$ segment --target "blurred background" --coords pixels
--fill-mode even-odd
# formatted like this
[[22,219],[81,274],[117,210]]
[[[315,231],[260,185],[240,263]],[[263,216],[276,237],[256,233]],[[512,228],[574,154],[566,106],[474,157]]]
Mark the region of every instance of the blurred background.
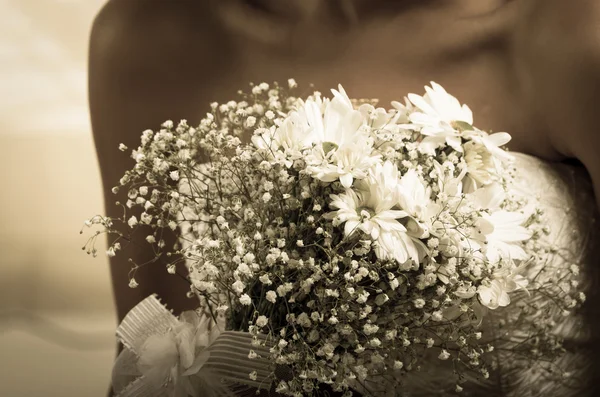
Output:
[[100,180],[90,128],[87,105],[87,42],[92,20],[105,0],[0,0],[0,147],[3,151],[0,162],[0,284],[0,397],[61,396],[105,396],[108,387],[115,346],[114,331],[116,326],[106,257],[88,257],[81,249],[86,237],[79,234],[84,219],[103,212]]

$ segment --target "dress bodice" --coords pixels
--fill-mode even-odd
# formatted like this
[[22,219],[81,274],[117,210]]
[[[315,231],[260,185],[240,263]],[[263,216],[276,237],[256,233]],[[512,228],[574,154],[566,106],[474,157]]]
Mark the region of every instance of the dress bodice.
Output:
[[597,362],[596,354],[600,349],[600,345],[598,337],[600,329],[600,295],[598,289],[600,278],[600,242],[599,217],[591,180],[585,169],[580,166],[546,162],[534,157],[522,154],[516,154],[517,179],[514,187],[527,195],[536,197],[544,214],[544,218],[551,232],[545,239],[550,251],[541,265],[552,270],[546,273],[548,277],[566,272],[579,272],[579,286],[571,286],[579,289],[586,294],[586,300],[576,314],[563,317],[563,322],[557,321],[556,333],[564,339],[564,345],[567,351],[557,362],[559,370],[567,372],[566,376],[538,377],[533,371],[525,370],[516,376],[519,386],[510,394],[518,396],[535,395],[558,396],[580,396],[597,395],[594,386],[600,366]]
[[[600,296],[598,289],[600,278],[600,236],[598,225],[599,217],[590,179],[583,167],[559,163],[550,163],[529,155],[514,153],[516,176],[513,189],[515,193],[536,199],[539,207],[543,210],[543,219],[549,228],[549,234],[541,240],[549,250],[529,271],[529,278],[556,280],[558,288],[576,288],[586,294],[586,301],[576,313],[558,317],[553,331],[562,339],[566,352],[555,361],[554,371],[550,373],[519,359],[518,354],[504,352],[501,345],[493,354],[498,366],[491,371],[489,379],[473,378],[464,385],[464,391],[456,393],[456,382],[451,365],[436,364],[421,372],[414,372],[408,376],[402,391],[396,390],[395,395],[406,396],[446,396],[451,395],[474,396],[554,396],[558,397],[598,395],[594,383],[600,373],[597,357],[600,350]],[[522,294],[517,303],[490,312],[482,326],[484,333],[495,336],[501,335],[512,341],[518,341],[522,334],[520,327],[503,326],[505,319],[529,307],[541,308],[553,306],[547,304],[550,297]],[[560,279],[568,272],[578,272],[579,285],[560,285]]]

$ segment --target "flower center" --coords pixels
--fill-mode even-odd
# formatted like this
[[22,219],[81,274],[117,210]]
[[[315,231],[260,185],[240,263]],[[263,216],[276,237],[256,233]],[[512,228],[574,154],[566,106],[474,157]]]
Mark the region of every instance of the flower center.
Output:
[[452,127],[458,131],[458,132],[471,131],[475,128],[470,124],[466,122],[458,120],[455,120],[450,123]]
[[323,150],[326,156],[330,152],[337,149],[339,147],[336,143],[330,142],[323,142],[322,144]]
[[372,217],[376,215],[376,213],[371,208],[365,207],[360,207],[358,208],[357,209],[357,213],[361,216],[361,220],[370,220]]

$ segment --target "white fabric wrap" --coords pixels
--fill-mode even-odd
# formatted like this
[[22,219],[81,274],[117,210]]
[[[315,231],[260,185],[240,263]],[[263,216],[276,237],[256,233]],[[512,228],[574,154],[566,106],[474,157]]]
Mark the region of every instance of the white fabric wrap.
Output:
[[[215,322],[194,312],[185,312],[178,319],[162,305],[155,295],[151,295],[134,307],[127,315],[117,329],[117,337],[125,347],[115,362],[112,377],[113,391],[120,397],[232,397],[240,387],[249,388],[269,389],[271,385],[270,377],[273,372],[273,366],[269,359],[270,345],[264,336],[255,336],[245,332],[223,331],[217,326],[207,327],[206,321]],[[251,351],[257,354],[256,358],[248,358]]]

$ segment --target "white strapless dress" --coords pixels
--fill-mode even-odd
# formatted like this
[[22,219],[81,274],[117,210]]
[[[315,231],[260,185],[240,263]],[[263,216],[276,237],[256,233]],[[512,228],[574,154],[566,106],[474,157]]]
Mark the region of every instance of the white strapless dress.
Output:
[[[577,288],[585,292],[587,299],[578,314],[560,317],[554,328],[557,335],[565,339],[563,344],[567,351],[555,362],[557,371],[548,374],[526,364],[516,354],[503,352],[501,348],[494,351],[498,365],[488,379],[469,379],[461,393],[455,392],[456,384],[451,365],[442,368],[442,362],[432,357],[437,363],[420,372],[413,371],[406,377],[403,389],[387,395],[404,396],[512,396],[516,397],[541,396],[547,397],[598,396],[600,391],[600,245],[599,218],[591,181],[583,167],[558,163],[550,163],[528,155],[514,153],[517,172],[516,188],[520,193],[537,198],[544,212],[544,218],[550,229],[550,234],[545,238],[548,245],[553,249],[539,265],[538,270],[542,267],[547,271],[541,273],[541,277],[555,277],[561,273],[572,271],[574,264],[580,269],[580,284]],[[519,340],[520,330],[502,326],[504,318],[533,303],[541,307],[546,303],[539,297],[534,301],[523,294],[521,303],[492,311],[482,326],[487,335],[502,335],[507,339]]]

